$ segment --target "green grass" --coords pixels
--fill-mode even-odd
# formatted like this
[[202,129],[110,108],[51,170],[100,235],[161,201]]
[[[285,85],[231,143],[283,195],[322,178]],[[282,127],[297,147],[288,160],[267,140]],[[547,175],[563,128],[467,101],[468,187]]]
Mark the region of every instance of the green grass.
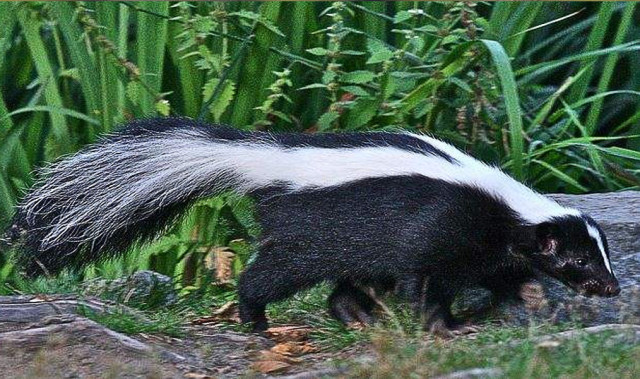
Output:
[[556,345],[536,343],[534,337],[553,330],[533,330],[525,328],[494,328],[485,329],[473,338],[461,338],[451,341],[439,341],[408,338],[404,335],[386,331],[379,332],[372,337],[375,354],[375,361],[360,366],[356,365],[346,377],[353,378],[368,378],[429,377],[472,368],[496,368],[501,370],[506,378],[547,378],[552,377],[575,378],[635,378],[640,372],[638,361],[640,354],[640,347],[615,342],[611,338],[613,333],[602,333],[594,335],[583,334],[569,340],[565,340]]
[[[326,300],[331,287],[323,285],[298,294],[290,299],[269,306],[268,315],[272,325],[304,325],[312,327],[311,342],[325,352],[351,351],[356,347],[359,351],[372,352],[374,361],[361,364],[348,358],[338,359],[337,363],[347,365],[351,370],[344,376],[350,378],[370,378],[429,377],[472,368],[496,368],[501,370],[507,378],[541,378],[552,377],[575,378],[635,378],[640,372],[640,347],[621,342],[611,331],[592,335],[582,334],[554,345],[538,343],[535,338],[581,327],[574,323],[556,324],[533,323],[521,327],[500,325],[489,322],[482,323],[479,333],[450,340],[435,339],[423,331],[416,319],[400,304],[387,297],[382,298],[389,311],[379,315],[380,322],[372,327],[358,330],[347,328],[329,316],[326,310]],[[138,313],[145,316],[146,321],[130,312],[96,313],[84,308],[81,314],[113,330],[127,334],[147,333],[167,335],[183,338],[187,335],[184,326],[200,316],[206,316],[225,302],[234,300],[234,296],[222,288],[213,286],[205,293],[200,288],[182,295],[177,304],[168,307],[152,308],[138,303]],[[23,283],[21,290],[27,292],[50,293],[70,292],[77,293],[77,279],[68,274],[56,279],[43,279]],[[228,324],[221,328],[248,333],[247,328],[237,324]]]
[[146,313],[148,319],[144,321],[127,312],[98,313],[86,308],[79,312],[79,314],[92,320],[110,329],[121,333],[130,334],[145,333],[166,335],[176,337],[182,337],[186,334],[182,327],[185,321],[183,317],[178,312],[169,310],[158,310]]

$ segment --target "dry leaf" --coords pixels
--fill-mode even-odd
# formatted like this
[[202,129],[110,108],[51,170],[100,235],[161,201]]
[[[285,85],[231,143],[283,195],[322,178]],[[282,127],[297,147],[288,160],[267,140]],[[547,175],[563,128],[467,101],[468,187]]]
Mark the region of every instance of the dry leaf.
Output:
[[286,342],[274,345],[270,350],[275,353],[287,356],[298,356],[314,352],[318,350],[316,347],[307,342]]
[[278,361],[257,361],[252,364],[253,369],[262,373],[270,373],[283,370],[290,367],[290,364],[284,362]]
[[193,320],[192,323],[198,325],[210,323],[215,323],[223,321],[228,322],[239,323],[240,321],[238,307],[237,302],[233,301],[229,301],[219,308],[213,311],[211,316],[204,317]]
[[215,277],[217,282],[222,283],[229,283],[233,276],[233,261],[236,254],[228,247],[207,247],[199,249],[199,252],[205,253],[204,264],[207,269],[211,271],[215,271]]
[[310,327],[302,326],[283,326],[279,327],[273,327],[268,329],[264,332],[266,336],[277,342],[303,341],[307,339],[309,334],[312,330]]
[[274,352],[270,350],[262,350],[258,352],[257,361],[279,361],[284,362],[290,364],[294,364],[302,362],[297,358],[288,357],[284,355]]
[[537,348],[541,348],[545,349],[554,348],[559,346],[562,344],[558,341],[550,340],[546,341],[543,341],[537,344],[536,345]]
[[354,321],[350,322],[345,326],[349,329],[360,331],[366,329],[367,327],[368,326],[364,323],[359,321]]
[[199,373],[191,372],[184,375],[185,378],[196,379],[216,379],[212,376],[208,375]]
[[289,367],[293,364],[299,363],[301,361],[298,359],[290,358],[278,353],[267,350],[263,350],[258,353],[257,360],[252,364],[252,368],[263,373],[268,373],[285,369]]

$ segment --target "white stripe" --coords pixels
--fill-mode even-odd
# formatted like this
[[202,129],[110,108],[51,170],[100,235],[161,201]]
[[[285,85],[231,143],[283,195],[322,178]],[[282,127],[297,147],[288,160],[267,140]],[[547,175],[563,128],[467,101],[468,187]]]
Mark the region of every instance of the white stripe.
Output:
[[[449,182],[469,185],[486,191],[497,198],[501,199],[524,219],[532,223],[540,223],[555,217],[570,215],[578,216],[582,214],[578,210],[561,206],[556,202],[536,192],[525,185],[517,181],[496,167],[488,165],[464,153],[450,144],[428,136],[411,134],[415,137],[419,138],[449,155],[461,163],[464,169],[454,171],[453,175],[457,177]],[[427,172],[425,176],[432,177]]]
[[[185,129],[156,133],[152,136],[132,137],[102,144],[51,166],[49,178],[37,189],[22,207],[29,217],[35,217],[41,212],[53,212],[60,215],[42,245],[55,244],[70,238],[90,240],[116,229],[129,224],[132,212],[151,212],[167,204],[192,197],[197,189],[209,189],[211,194],[218,190],[233,188],[242,193],[276,183],[284,183],[292,191],[339,185],[361,179],[405,175],[419,175],[452,183],[476,187],[503,201],[526,221],[532,223],[544,222],[554,217],[581,214],[575,210],[563,207],[513,179],[500,170],[476,160],[450,145],[430,137],[414,135],[454,158],[458,163],[451,163],[439,156],[420,154],[394,147],[326,148],[311,147],[285,148],[270,140],[243,142],[216,142],[200,130]],[[72,235],[76,225],[86,225],[81,236]],[[48,199],[68,199],[48,206]]]
[[598,230],[598,229],[586,222],[587,229],[589,234],[597,243],[600,252],[604,261],[605,266],[610,273],[613,274],[612,267],[611,269],[610,262],[605,251],[602,239]]

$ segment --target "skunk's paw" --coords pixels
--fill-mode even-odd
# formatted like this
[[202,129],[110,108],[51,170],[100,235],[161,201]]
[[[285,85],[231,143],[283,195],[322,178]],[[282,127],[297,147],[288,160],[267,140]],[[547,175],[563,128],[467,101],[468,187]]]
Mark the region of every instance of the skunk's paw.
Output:
[[534,310],[539,310],[546,306],[548,302],[545,295],[543,286],[539,282],[535,281],[531,281],[525,283],[520,287],[519,296],[523,301],[526,308]]
[[353,299],[342,298],[338,301],[332,303],[330,309],[331,315],[339,321],[347,326],[356,328],[364,326],[370,326],[374,324],[376,320],[372,313],[372,311],[363,306]]

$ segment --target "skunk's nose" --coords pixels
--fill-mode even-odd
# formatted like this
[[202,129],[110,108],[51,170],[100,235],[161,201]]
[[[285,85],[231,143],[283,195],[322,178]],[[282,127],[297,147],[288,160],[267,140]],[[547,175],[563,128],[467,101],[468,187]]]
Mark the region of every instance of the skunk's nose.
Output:
[[609,297],[613,297],[619,295],[621,291],[621,290],[618,284],[610,284],[606,286],[604,292],[605,292],[605,296]]

